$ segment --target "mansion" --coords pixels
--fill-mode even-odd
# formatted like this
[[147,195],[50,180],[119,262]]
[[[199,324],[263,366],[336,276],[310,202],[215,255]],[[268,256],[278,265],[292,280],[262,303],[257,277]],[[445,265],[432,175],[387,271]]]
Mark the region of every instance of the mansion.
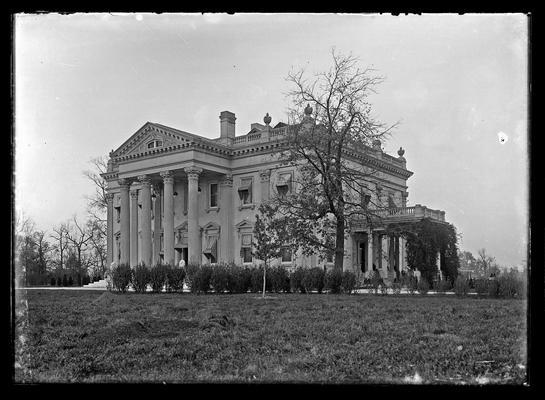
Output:
[[[220,134],[218,138],[210,139],[148,121],[116,150],[110,153],[107,172],[101,175],[107,182],[107,262],[153,265],[160,262],[177,265],[182,258],[188,263],[213,264],[220,262],[234,262],[240,265],[258,263],[252,256],[253,223],[260,204],[276,194],[295,190],[293,168],[280,164],[279,151],[286,142],[288,125],[281,123],[271,126],[271,118],[267,113],[263,124],[252,123],[248,134],[235,136],[235,114],[224,110],[220,115]],[[414,222],[424,218],[445,222],[445,211],[433,210],[421,205],[407,206],[407,180],[413,173],[406,168],[404,150],[400,148],[397,158],[384,153],[379,140],[375,140],[372,147],[350,151],[352,161],[364,165],[370,165],[378,172],[369,183],[372,188],[373,203],[388,205],[375,211],[382,222],[371,226],[364,220],[351,220],[349,234],[345,240],[345,254],[343,269],[367,274],[375,268],[386,278],[407,268],[404,237],[387,236],[384,231],[388,223]],[[326,267],[333,264],[332,259],[321,260],[317,255],[308,256],[287,251],[276,262],[288,266]],[[312,111],[308,106],[305,112],[309,118]]]

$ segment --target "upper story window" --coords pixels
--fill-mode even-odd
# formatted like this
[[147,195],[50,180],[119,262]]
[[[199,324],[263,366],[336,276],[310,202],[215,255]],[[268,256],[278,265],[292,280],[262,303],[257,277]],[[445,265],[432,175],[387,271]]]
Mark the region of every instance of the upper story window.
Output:
[[252,204],[252,178],[242,178],[241,181],[241,185],[238,189],[239,196],[242,205],[251,204]]
[[292,250],[288,247],[282,247],[281,252],[281,260],[283,263],[286,262],[292,262]]
[[210,184],[209,199],[209,203],[210,207],[217,207],[218,205],[218,184],[216,183],[212,183]]
[[283,198],[284,197],[289,193],[291,193],[292,189],[292,174],[290,173],[282,173],[284,174],[280,174],[277,180],[276,185],[277,190],[279,197]]
[[161,140],[153,140],[147,144],[147,148],[150,149],[156,148],[158,147],[162,147],[163,145],[163,141]]

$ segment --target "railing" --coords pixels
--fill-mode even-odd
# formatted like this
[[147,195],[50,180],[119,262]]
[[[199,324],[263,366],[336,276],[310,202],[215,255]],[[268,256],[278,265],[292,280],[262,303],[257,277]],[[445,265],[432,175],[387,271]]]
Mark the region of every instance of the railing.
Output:
[[383,218],[407,217],[412,218],[430,218],[435,220],[445,222],[445,212],[440,210],[433,210],[419,204],[408,207],[399,207],[386,209],[376,210],[370,210],[373,215]]
[[[266,135],[263,135],[263,132],[257,132],[259,133],[254,133],[247,135],[236,137],[233,142],[234,145],[245,143],[258,141],[262,140],[266,141]],[[269,139],[281,137],[287,135],[287,127],[278,127],[280,128],[270,129],[268,134]]]

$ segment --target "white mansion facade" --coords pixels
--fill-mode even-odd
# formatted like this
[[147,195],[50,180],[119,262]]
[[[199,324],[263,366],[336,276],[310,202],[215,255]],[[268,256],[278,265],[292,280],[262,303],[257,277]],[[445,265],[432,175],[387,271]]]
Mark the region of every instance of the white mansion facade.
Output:
[[[220,113],[220,137],[213,140],[158,124],[147,122],[116,150],[111,152],[107,172],[102,175],[108,183],[107,240],[107,262],[154,265],[159,262],[177,264],[182,257],[187,262],[203,263],[232,262],[239,264],[253,264],[251,250],[253,223],[259,204],[278,191],[296,190],[292,185],[294,172],[292,168],[281,166],[278,158],[279,150],[285,142],[288,125],[280,123],[271,128],[268,113],[264,120],[265,124],[252,123],[250,133],[235,137],[235,115],[227,110]],[[410,222],[426,217],[445,222],[445,213],[418,205],[407,207],[407,180],[413,173],[406,169],[403,149],[394,157],[383,153],[380,141],[375,141],[373,147],[360,151],[354,150],[351,155],[355,162],[371,165],[379,172],[370,183],[375,202],[390,205],[376,212],[383,217],[382,224],[370,226],[364,221],[351,220],[350,233],[345,242],[345,256],[343,268],[368,273],[376,267],[386,277],[406,268],[404,238],[385,236],[384,226],[390,222]],[[314,256],[309,257],[286,252],[277,262],[290,266],[325,266],[333,264]]]

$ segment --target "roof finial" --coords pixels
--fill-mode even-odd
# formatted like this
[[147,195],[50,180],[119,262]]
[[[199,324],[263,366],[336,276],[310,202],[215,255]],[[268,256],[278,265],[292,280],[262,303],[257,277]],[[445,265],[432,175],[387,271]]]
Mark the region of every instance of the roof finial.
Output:
[[307,103],[307,105],[304,110],[304,112],[306,116],[310,116],[312,114],[313,110],[309,103]]
[[270,113],[266,113],[265,118],[264,116],[263,120],[268,127],[270,123],[271,123],[272,119],[270,115],[268,114]]
[[400,147],[397,153],[398,153],[399,157],[403,157],[403,156],[405,152],[405,150],[401,147]]

